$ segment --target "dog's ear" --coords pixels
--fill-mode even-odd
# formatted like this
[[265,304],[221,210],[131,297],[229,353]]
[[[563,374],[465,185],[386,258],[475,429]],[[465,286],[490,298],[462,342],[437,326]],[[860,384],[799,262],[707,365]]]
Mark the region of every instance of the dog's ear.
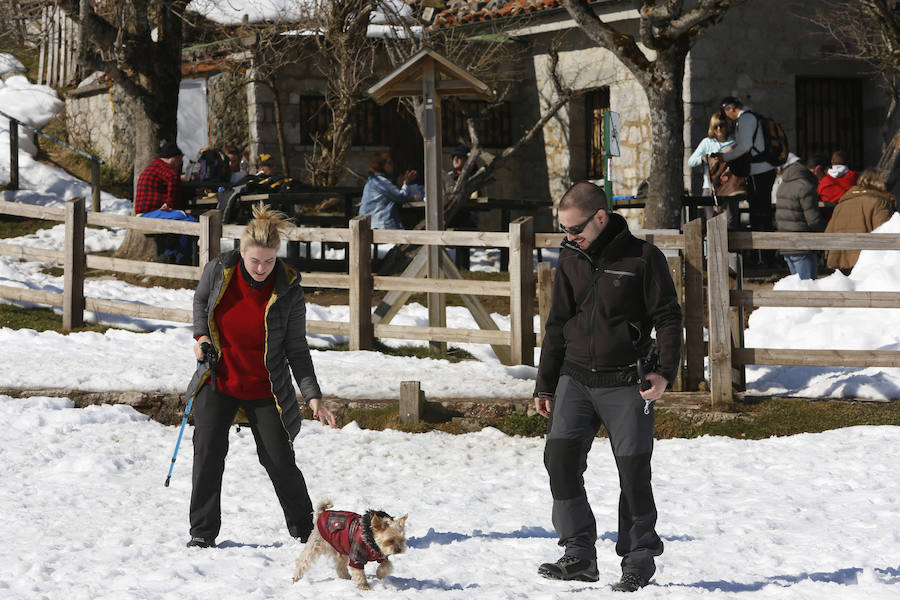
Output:
[[395,522],[401,526],[405,526],[405,523],[408,517],[408,514],[406,514]]
[[371,528],[373,532],[383,531],[386,527],[386,524],[382,518],[376,514],[373,514],[371,520]]

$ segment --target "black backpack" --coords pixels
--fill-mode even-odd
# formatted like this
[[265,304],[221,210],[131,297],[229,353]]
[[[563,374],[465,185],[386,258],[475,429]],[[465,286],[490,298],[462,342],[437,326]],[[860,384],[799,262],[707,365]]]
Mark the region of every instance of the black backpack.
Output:
[[789,152],[789,143],[783,128],[778,122],[757,113],[751,112],[757,119],[757,125],[753,135],[753,140],[755,141],[757,133],[762,128],[764,149],[758,152],[753,146],[749,152],[752,163],[765,162],[777,167],[781,165],[787,160]]
[[199,169],[198,174],[200,181],[213,181],[215,182],[228,181],[230,177],[228,162],[223,153],[215,148],[204,148],[201,152],[198,159],[198,163]]

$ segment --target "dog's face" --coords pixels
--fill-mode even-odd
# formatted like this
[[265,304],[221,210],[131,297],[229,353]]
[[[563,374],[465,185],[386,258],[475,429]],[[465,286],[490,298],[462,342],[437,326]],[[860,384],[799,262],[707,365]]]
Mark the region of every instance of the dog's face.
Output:
[[398,519],[384,518],[374,515],[371,521],[371,528],[373,537],[384,555],[389,556],[405,552],[406,547],[405,524],[408,514]]

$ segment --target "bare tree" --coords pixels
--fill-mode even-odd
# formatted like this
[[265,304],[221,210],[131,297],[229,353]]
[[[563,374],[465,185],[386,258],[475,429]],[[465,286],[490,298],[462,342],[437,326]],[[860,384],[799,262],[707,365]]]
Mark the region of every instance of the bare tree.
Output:
[[105,72],[136,102],[134,180],[155,157],[161,140],[176,140],[177,118],[178,95],[181,77],[181,58],[184,10],[190,0],[106,0],[100,3],[87,0],[58,0],[58,4],[81,25],[79,61],[84,67]]
[[346,155],[352,144],[352,126],[351,113],[365,98],[365,89],[374,78],[376,45],[367,35],[370,14],[374,7],[370,0],[317,0],[313,17],[318,33],[315,37],[318,53],[325,59],[319,61],[321,71],[327,82],[325,93],[325,105],[329,113],[328,127],[322,135],[314,139],[314,151],[305,159],[309,182],[317,185],[330,186],[335,185],[341,173]]
[[[671,166],[683,164],[683,137],[684,107],[682,98],[685,58],[705,30],[719,23],[729,8],[742,4],[746,0],[700,0],[688,10],[683,0],[644,0],[640,2],[639,39],[604,22],[588,5],[587,0],[563,0],[566,9],[582,30],[593,42],[615,54],[635,77],[647,96],[650,110],[651,156],[648,197],[644,215],[644,226],[650,228],[674,228],[679,226],[683,178],[682,170]],[[654,54],[652,60],[639,43]]]
[[[470,147],[469,157],[456,181],[444,193],[445,218],[449,221],[473,192],[494,180],[495,173],[506,165],[509,159],[530,142],[552,118],[578,94],[563,81],[557,70],[559,60],[555,41],[548,50],[548,69],[554,88],[554,95],[533,124],[529,126],[507,147],[494,156],[485,153],[478,135],[478,122],[498,105],[509,100],[517,82],[521,81],[523,76],[519,66],[523,58],[530,56],[530,46],[524,42],[507,39],[497,28],[484,32],[475,41],[453,28],[429,29],[421,19],[410,20],[400,18],[392,1],[378,0],[378,4],[387,15],[393,15],[396,34],[386,38],[385,45],[392,63],[396,66],[424,48],[432,48],[476,77],[490,81],[496,93],[493,101],[479,110],[463,110],[469,137],[466,141]],[[407,102],[422,129],[422,99],[408,98]],[[523,17],[518,23],[523,26],[529,17]],[[496,28],[493,23],[487,26]]]
[[280,76],[285,68],[301,61],[307,55],[304,51],[304,38],[289,30],[296,30],[297,22],[289,23],[281,18],[265,24],[256,26],[252,35],[245,39],[242,45],[243,50],[249,52],[251,59],[251,67],[244,81],[244,85],[259,84],[264,86],[272,93],[273,112],[276,136],[282,172],[287,175],[291,175],[290,166],[287,160],[287,152],[283,120],[283,101],[281,88],[278,84]]
[[862,61],[868,64],[873,74],[877,76],[888,97],[888,107],[885,114],[882,129],[882,154],[876,168],[883,174],[889,188],[900,179],[900,13],[896,0],[857,0],[853,2],[840,2],[833,0],[827,0],[808,19],[821,27],[837,41],[839,50],[830,54],[837,57]]

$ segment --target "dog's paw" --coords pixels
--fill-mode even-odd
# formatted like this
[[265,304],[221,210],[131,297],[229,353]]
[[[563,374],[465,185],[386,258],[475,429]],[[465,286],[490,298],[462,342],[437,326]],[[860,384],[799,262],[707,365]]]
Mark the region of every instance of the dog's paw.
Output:
[[385,560],[378,565],[376,572],[376,577],[379,579],[383,579],[391,574],[393,570],[393,565],[389,560]]

